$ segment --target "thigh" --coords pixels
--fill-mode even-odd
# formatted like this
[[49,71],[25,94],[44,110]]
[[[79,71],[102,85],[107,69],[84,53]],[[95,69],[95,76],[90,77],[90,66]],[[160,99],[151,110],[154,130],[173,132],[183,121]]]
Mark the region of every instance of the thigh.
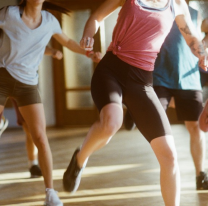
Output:
[[24,119],[21,114],[18,107],[16,100],[14,98],[10,98],[11,101],[15,110],[17,118],[17,124],[19,125],[23,125],[24,121]]
[[176,108],[176,112],[177,114],[178,120],[187,121],[198,121],[198,119],[202,111],[202,106],[203,98],[202,91],[192,90],[177,90],[174,95]]
[[169,122],[166,114],[165,111],[162,106],[154,91],[154,89],[150,86],[146,86],[132,83],[132,84],[127,90],[125,93],[125,103],[132,117],[138,128],[145,138],[150,142],[154,139],[158,137],[169,135],[171,135],[171,130]]
[[33,135],[37,135],[43,132],[45,132],[46,125],[43,104],[39,103],[40,104],[33,104],[21,107],[19,107],[19,109],[30,131]]
[[118,79],[118,75],[112,72],[112,70],[108,68],[113,66],[107,57],[104,57],[104,58],[98,65],[93,75],[91,83],[91,94],[97,108],[98,108],[99,112],[101,111],[103,107],[111,103],[116,103],[120,105],[122,105],[122,86],[119,82]]
[[13,90],[15,83],[15,81],[13,77],[9,74],[5,68],[0,68],[0,105],[4,106],[6,103],[7,98],[12,95]]
[[169,104],[171,100],[172,95],[170,89],[167,88],[162,86],[154,86],[154,90],[157,95],[157,96],[161,103],[165,111],[166,110],[167,110]]
[[18,107],[21,107],[33,104],[37,104],[41,103],[41,101],[40,94],[38,89],[38,85],[29,85],[22,83],[18,81],[17,81],[15,85],[12,97],[14,98],[17,103]]

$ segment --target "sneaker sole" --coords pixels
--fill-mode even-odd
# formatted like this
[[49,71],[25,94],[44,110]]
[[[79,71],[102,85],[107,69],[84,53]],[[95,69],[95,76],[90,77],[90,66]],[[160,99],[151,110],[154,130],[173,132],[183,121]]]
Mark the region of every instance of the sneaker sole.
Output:
[[53,205],[49,203],[44,202],[44,206],[63,206],[63,203],[57,204],[59,205],[55,204],[57,205],[53,204]]
[[39,178],[43,176],[41,175],[42,176],[37,175],[31,175],[30,178]]

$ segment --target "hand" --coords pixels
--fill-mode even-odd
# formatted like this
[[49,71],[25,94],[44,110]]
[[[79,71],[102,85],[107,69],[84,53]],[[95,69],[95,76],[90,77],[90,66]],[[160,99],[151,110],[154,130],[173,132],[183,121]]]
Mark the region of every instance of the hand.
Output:
[[98,63],[99,63],[102,58],[102,54],[99,52],[94,52],[96,53],[91,53],[89,56],[89,58],[91,58],[93,62]]
[[207,101],[203,110],[199,118],[199,126],[202,131],[207,132],[208,130],[208,101]]
[[81,48],[85,49],[85,50],[89,51],[93,50],[94,40],[93,38],[89,37],[85,37],[81,39],[80,44]]
[[60,51],[59,50],[55,50],[53,53],[52,57],[56,59],[61,60],[63,57],[63,53]]
[[199,68],[200,66],[203,70],[207,71],[208,63],[208,59],[207,58],[208,56],[206,48],[206,43],[203,39],[202,44],[203,42],[204,51],[204,55],[202,55],[199,59]]

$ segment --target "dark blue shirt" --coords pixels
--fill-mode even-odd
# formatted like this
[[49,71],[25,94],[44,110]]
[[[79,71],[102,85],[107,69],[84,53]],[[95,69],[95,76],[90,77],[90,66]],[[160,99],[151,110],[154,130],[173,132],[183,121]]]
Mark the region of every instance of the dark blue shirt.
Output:
[[[200,76],[199,71],[198,62],[198,58],[194,56],[180,32],[175,21],[169,34],[166,38],[162,46],[155,63],[155,69],[153,75],[153,82],[154,86],[163,86],[167,88],[173,89],[192,90],[201,90]],[[194,26],[197,28],[197,23],[198,11],[190,7],[189,9]]]

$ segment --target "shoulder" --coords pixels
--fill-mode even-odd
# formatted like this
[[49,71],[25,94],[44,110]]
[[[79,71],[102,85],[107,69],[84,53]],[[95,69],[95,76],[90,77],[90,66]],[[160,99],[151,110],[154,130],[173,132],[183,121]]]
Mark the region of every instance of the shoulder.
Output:
[[15,14],[15,10],[16,11],[20,8],[17,6],[7,6],[3,8],[4,10],[5,11],[9,13],[10,14]]
[[50,22],[58,21],[54,15],[47,11],[43,10],[42,13],[42,14],[47,21]]
[[0,9],[0,16],[3,18],[7,18],[8,20],[7,16],[8,17],[12,19],[16,16],[16,13],[19,7],[17,6],[7,6]]

